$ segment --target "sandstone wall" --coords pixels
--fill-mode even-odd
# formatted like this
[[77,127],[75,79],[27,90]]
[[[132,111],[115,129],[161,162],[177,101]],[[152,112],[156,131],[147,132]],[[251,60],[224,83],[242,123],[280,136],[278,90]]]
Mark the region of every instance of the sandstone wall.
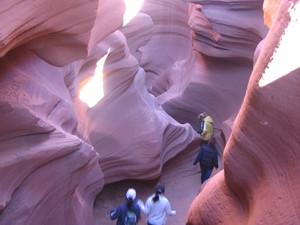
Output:
[[299,191],[297,179],[299,175],[299,128],[297,111],[299,111],[299,63],[296,59],[299,51],[299,1],[282,1],[278,12],[275,16],[264,44],[259,47],[257,59],[248,86],[244,102],[234,124],[230,138],[224,152],[224,173],[220,173],[211,180],[198,197],[194,201],[190,209],[186,224],[293,224],[299,224],[299,204],[297,200],[299,196]]
[[[233,123],[242,103],[252,68],[252,57],[257,45],[265,37],[267,30],[262,21],[262,1],[257,1],[247,4],[241,1],[237,8],[234,2],[208,1],[156,0],[146,0],[138,16],[127,25],[122,28],[125,5],[121,0],[88,1],[84,0],[52,1],[43,0],[30,2],[4,1],[0,2],[0,141],[1,190],[0,205],[0,224],[73,224],[93,224],[93,201],[105,184],[127,179],[147,180],[157,178],[161,175],[165,164],[180,153],[191,150],[199,142],[197,114],[204,111],[213,116],[216,125],[223,130],[223,134],[217,134],[218,150],[222,158],[223,148],[231,133]],[[95,71],[98,60],[109,52],[103,70],[104,97],[91,109],[79,99],[79,90]],[[230,169],[226,169],[225,176],[230,176]],[[216,179],[222,179],[222,171]],[[258,57],[256,65],[261,65]]]

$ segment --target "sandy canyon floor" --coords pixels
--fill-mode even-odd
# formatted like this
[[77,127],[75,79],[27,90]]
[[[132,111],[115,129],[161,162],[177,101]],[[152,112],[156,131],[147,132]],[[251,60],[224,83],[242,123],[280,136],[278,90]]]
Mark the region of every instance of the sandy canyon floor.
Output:
[[[136,200],[140,199],[144,201],[154,192],[154,188],[158,181],[165,183],[165,196],[169,199],[172,209],[177,211],[176,216],[169,216],[167,223],[169,225],[184,225],[186,220],[187,214],[190,206],[192,202],[201,190],[205,184],[201,185],[200,176],[200,169],[199,165],[194,166],[193,161],[199,149],[198,147],[191,150],[186,150],[181,153],[164,165],[162,175],[157,180],[146,181],[128,180],[106,185],[100,194],[96,198],[94,206],[94,213],[95,225],[115,225],[117,220],[111,221],[109,215],[110,211],[125,202],[125,195],[128,188],[132,187],[136,189],[137,193]],[[139,223],[140,225],[147,224],[146,217],[142,212],[142,217]],[[219,170],[213,170],[212,176],[214,175],[223,168],[222,164],[219,157]]]

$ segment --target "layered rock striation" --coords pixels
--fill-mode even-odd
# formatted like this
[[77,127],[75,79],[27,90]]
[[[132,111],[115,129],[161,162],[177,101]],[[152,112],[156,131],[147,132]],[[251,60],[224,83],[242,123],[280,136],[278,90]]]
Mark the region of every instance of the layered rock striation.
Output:
[[235,60],[252,60],[254,51],[258,42],[266,35],[267,28],[261,21],[264,12],[261,10],[263,1],[227,1],[219,0],[215,1],[195,0],[186,2],[194,3],[189,22],[190,26],[194,33],[194,41],[193,45],[195,50],[209,56],[213,57],[226,59],[231,58]]
[[[257,205],[265,208],[268,204],[259,201],[265,192],[256,195],[252,185],[262,182],[258,171],[264,171],[262,177],[279,176],[272,168],[266,170],[252,149],[255,140],[266,133],[268,126],[276,131],[275,119],[268,113],[260,123],[254,123],[267,106],[280,106],[282,99],[275,103],[271,100],[263,100],[265,96],[281,97],[273,91],[276,85],[291,86],[289,79],[283,78],[280,84],[276,82],[255,92],[257,80],[256,76],[270,57],[263,60],[262,55],[269,55],[274,49],[275,43],[262,42],[268,30],[263,24],[262,1],[244,2],[162,0],[145,0],[139,14],[127,25],[123,27],[124,1],[119,0],[107,1],[70,0],[66,1],[44,1],[0,3],[0,123],[0,161],[1,171],[0,224],[93,224],[93,204],[97,194],[101,192],[104,185],[127,179],[150,180],[161,176],[165,164],[180,153],[193,150],[199,141],[197,115],[204,110],[214,118],[216,126],[222,129],[222,133],[215,132],[221,161],[223,149],[230,135],[230,140],[226,146],[224,170],[211,180],[192,205],[188,223],[201,224],[210,214],[209,208],[204,206],[214,196],[206,195],[210,189],[216,189],[217,199],[225,206],[216,212],[225,224],[227,216],[222,217],[226,205],[232,210],[230,216],[235,216],[237,222],[259,221],[259,212],[255,211],[255,216],[247,220],[248,211]],[[80,91],[98,69],[99,61],[107,56],[103,69],[103,97],[95,106],[90,107],[80,100]],[[252,67],[255,49],[257,49],[254,69],[248,89],[247,97],[240,112]],[[252,169],[257,165],[253,179],[243,180],[245,171]],[[248,147],[244,150],[254,157],[250,160],[238,151],[244,144]],[[278,127],[296,118],[283,111],[277,115],[289,115]],[[291,111],[298,108],[286,103],[282,106]],[[260,149],[268,145],[269,141],[261,141]],[[297,81],[297,69],[290,77]],[[238,117],[231,136],[233,123],[238,113]],[[262,133],[255,131],[262,126]],[[293,159],[286,157],[286,163]],[[235,160],[246,165],[242,167]],[[256,197],[254,203],[248,200]],[[281,195],[283,199],[287,199],[287,195]],[[271,136],[265,138],[271,142]],[[275,190],[271,184],[269,190]],[[238,203],[243,206],[236,209]],[[295,144],[288,144],[293,149]]]
[[194,201],[190,209],[186,224],[232,224],[299,224],[299,203],[295,200],[299,198],[298,184],[297,179],[300,169],[298,165],[299,155],[298,149],[299,143],[299,134],[298,116],[295,112],[299,110],[299,91],[298,87],[300,68],[299,61],[295,60],[300,49],[299,42],[299,12],[300,6],[298,1],[282,1],[278,13],[272,16],[273,20],[269,33],[263,43],[257,50],[257,58],[248,86],[244,102],[233,126],[232,133],[224,151],[224,173],[220,173],[213,178]]

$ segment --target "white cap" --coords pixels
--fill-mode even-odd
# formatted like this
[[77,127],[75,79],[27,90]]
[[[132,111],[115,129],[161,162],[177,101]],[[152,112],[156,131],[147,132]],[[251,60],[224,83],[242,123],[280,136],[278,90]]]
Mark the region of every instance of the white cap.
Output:
[[130,199],[134,200],[136,196],[136,192],[135,189],[131,188],[129,189],[128,190],[126,194],[126,198],[128,199],[132,198]]

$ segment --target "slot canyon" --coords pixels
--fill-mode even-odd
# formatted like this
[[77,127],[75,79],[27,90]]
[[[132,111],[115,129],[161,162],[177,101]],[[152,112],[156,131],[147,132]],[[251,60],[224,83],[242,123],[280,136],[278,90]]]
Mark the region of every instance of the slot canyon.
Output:
[[[298,0],[113,0],[33,0],[29,1],[1,0],[0,8],[0,225],[108,225],[117,223],[110,219],[110,211],[125,202],[125,195],[128,188],[135,188],[138,199],[145,201],[154,191],[155,186],[159,181],[165,184],[165,194],[177,215],[168,217],[166,225],[213,225],[217,224],[244,225],[300,225],[300,115],[300,4]],[[197,115],[204,111],[213,118],[219,168],[214,169],[209,179],[201,185],[199,165],[192,165],[200,147],[200,122]],[[147,224],[144,213],[138,224]]]

